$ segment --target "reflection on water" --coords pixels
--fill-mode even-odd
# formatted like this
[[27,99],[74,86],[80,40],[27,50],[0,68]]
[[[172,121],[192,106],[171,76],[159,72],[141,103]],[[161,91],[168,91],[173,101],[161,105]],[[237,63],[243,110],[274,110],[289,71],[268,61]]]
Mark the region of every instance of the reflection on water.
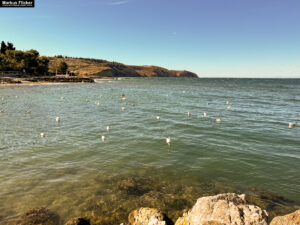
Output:
[[[298,115],[300,108],[300,80],[194,79],[130,79],[96,84],[70,84],[55,86],[15,87],[0,87],[0,110],[4,111],[0,116],[0,181],[0,219],[4,224],[33,207],[45,206],[59,214],[62,222],[76,216],[87,216],[96,224],[114,224],[125,222],[130,211],[136,208],[146,206],[159,208],[174,220],[193,205],[198,197],[226,192],[247,193],[249,201],[267,209],[272,216],[293,211],[299,204],[300,199],[298,174],[300,170],[299,140],[300,130],[298,126],[292,129],[288,129],[288,122],[293,121],[300,123]],[[166,143],[166,137],[172,137],[170,149]],[[222,124],[215,123],[215,118],[222,118]],[[226,101],[230,101],[231,110],[227,110]],[[119,97],[122,93],[126,95],[126,102]],[[45,132],[46,138],[40,138],[40,132]],[[103,134],[106,138],[104,143],[100,138]],[[62,120],[56,124],[57,115]],[[203,112],[207,112],[207,117],[203,118]],[[187,117],[187,112],[191,112],[191,116]],[[105,129],[110,126],[109,132]]]

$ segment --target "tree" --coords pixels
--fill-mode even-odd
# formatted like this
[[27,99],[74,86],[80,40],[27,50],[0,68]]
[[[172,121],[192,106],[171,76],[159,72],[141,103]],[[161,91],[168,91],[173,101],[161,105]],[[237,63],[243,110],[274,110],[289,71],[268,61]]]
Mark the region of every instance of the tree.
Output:
[[1,47],[0,52],[1,54],[5,54],[5,53],[7,49],[7,47],[4,41],[1,42]]
[[65,61],[61,61],[59,65],[58,64],[57,72],[60,74],[66,74],[68,70],[68,66],[66,62]]
[[48,69],[49,69],[48,67],[49,61],[47,57],[43,56],[41,57],[39,57],[38,60],[38,65],[37,72],[40,74],[44,75],[48,73]]
[[15,48],[13,44],[9,42],[7,42],[7,49],[5,50],[15,50]]

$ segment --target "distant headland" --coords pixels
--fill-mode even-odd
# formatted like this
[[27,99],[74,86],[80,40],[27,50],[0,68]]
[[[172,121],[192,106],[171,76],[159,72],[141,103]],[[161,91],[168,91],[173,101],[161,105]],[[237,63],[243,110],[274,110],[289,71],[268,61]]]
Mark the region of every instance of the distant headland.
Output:
[[0,51],[0,84],[15,83],[58,82],[94,82],[94,79],[126,77],[169,77],[192,78],[198,78],[197,74],[184,70],[168,70],[168,69],[156,66],[138,66],[126,65],[121,63],[108,61],[99,59],[85,58],[71,57],[59,55],[52,57],[44,56],[40,56],[39,52],[33,49],[26,51],[17,50],[12,43],[2,41]]

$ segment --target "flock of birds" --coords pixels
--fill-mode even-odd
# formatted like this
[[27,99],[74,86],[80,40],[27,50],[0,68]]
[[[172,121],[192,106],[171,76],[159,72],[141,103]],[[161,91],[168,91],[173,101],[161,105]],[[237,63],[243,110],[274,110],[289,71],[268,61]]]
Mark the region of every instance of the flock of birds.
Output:
[[[288,127],[290,128],[294,128],[296,125],[296,123],[294,122],[289,122]],[[171,139],[170,137],[166,137],[166,142],[170,148],[171,141]],[[231,106],[229,101],[226,101],[227,109],[227,110],[231,110]],[[126,98],[124,94],[121,94],[120,97],[123,100],[121,101],[126,101]],[[216,123],[222,123],[222,119],[220,118],[215,119]],[[41,133],[40,134],[41,138],[45,138],[46,136],[47,135],[43,132]],[[102,142],[104,142],[106,138],[105,135],[102,135],[101,138]],[[59,123],[60,123],[61,120],[60,117],[56,117],[56,122]],[[126,107],[124,106],[120,109],[123,111],[127,110],[126,109]],[[95,101],[95,105],[100,105],[100,103],[99,101]],[[207,113],[205,111],[203,114],[203,117],[207,117]],[[110,129],[110,126],[107,126],[106,129],[108,133]],[[4,111],[2,108],[0,111],[0,114],[4,113]],[[32,112],[29,110],[25,112],[27,113],[25,114],[29,114]],[[160,120],[160,116],[156,116],[156,120]],[[5,100],[3,96],[1,99],[3,105],[4,100]],[[62,101],[66,99],[63,97],[60,98],[61,102]],[[187,116],[190,117],[191,115],[190,111],[189,113],[188,111]],[[88,103],[91,101],[88,99],[86,99],[86,102]],[[135,106],[135,104],[131,104],[131,106]],[[300,117],[300,113],[299,112],[298,117]],[[208,101],[207,104],[210,104]],[[182,92],[185,93],[185,91]],[[101,94],[100,97],[102,97]],[[17,99],[17,96],[16,97]]]

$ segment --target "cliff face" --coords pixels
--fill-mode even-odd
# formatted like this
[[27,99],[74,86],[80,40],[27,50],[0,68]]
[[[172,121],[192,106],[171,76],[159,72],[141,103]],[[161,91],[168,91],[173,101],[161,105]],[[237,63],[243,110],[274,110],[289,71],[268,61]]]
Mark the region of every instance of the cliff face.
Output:
[[49,71],[55,73],[57,66],[60,61],[65,61],[69,67],[68,71],[75,73],[76,75],[90,77],[94,78],[107,77],[182,77],[197,78],[198,76],[194,73],[187,71],[183,71],[169,70],[161,67],[153,66],[132,66],[119,63],[102,60],[93,59],[77,58],[67,58],[47,57],[50,61],[49,66]]

